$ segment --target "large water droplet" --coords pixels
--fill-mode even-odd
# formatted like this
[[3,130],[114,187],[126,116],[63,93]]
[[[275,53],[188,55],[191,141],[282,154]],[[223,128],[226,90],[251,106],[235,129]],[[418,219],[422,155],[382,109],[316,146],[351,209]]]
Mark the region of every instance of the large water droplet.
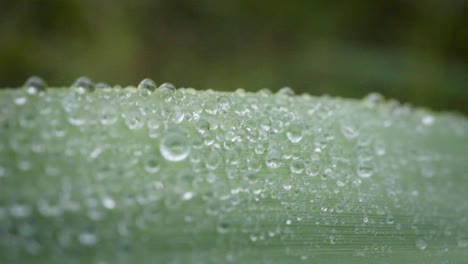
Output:
[[32,76],[28,78],[23,86],[29,94],[34,94],[38,93],[38,92],[46,89],[47,87],[47,83],[41,78],[37,76]]
[[162,140],[160,146],[160,151],[164,158],[169,161],[175,162],[183,160],[189,155],[191,149],[189,143],[186,138],[181,134],[177,132],[172,132],[165,136]]
[[75,81],[72,85],[72,87],[76,88],[78,92],[82,93],[91,91],[94,89],[94,85],[93,81],[89,78],[85,76],[82,76],[75,80]]
[[154,81],[148,78],[145,78],[139,83],[137,88],[149,91],[153,91],[155,90],[157,86]]

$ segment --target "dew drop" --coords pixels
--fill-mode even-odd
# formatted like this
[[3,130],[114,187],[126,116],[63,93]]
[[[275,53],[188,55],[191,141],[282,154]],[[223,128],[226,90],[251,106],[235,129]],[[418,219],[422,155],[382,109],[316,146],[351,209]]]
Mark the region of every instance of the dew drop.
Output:
[[416,244],[415,242],[417,248],[421,250],[425,250],[427,247],[427,243],[426,241],[422,239],[420,239],[416,240]]
[[176,88],[175,87],[172,83],[166,82],[164,83],[163,83],[157,88],[164,90],[171,91],[175,91]]
[[15,204],[11,205],[10,210],[9,210],[12,217],[15,218],[21,219],[29,217],[32,211],[30,206],[24,204],[14,203]]
[[278,90],[278,94],[280,95],[289,96],[294,96],[295,94],[294,90],[290,87],[286,87],[288,86],[284,87]]
[[330,236],[329,237],[330,244],[334,245],[335,243],[336,245],[336,237],[332,235]]
[[75,80],[75,81],[72,85],[72,87],[76,88],[78,91],[78,92],[82,93],[91,91],[94,89],[94,85],[92,80],[89,78],[85,76],[82,76]]
[[265,161],[266,165],[270,168],[272,169],[276,169],[280,167],[282,163],[281,160],[281,154],[280,152],[275,150],[271,150],[267,155]]
[[210,123],[206,119],[202,118],[197,122],[196,127],[197,129],[200,134],[206,134],[210,129]]
[[46,89],[47,87],[47,83],[41,78],[37,76],[32,76],[28,78],[23,86],[26,90],[28,94],[35,94]]
[[107,209],[114,209],[116,205],[114,200],[110,197],[106,197],[108,196],[102,198],[102,202],[103,206]]
[[422,117],[421,121],[423,125],[427,126],[431,126],[434,122],[434,117],[430,115],[426,115]]
[[468,238],[464,237],[460,238],[457,241],[457,246],[460,247],[464,248],[468,247]]
[[190,151],[190,146],[186,138],[180,133],[174,132],[175,133],[170,133],[163,138],[160,145],[160,151],[163,157],[167,160],[173,162],[181,161],[185,159],[189,155]]
[[353,126],[345,124],[342,124],[341,127],[341,131],[344,136],[348,139],[354,139],[358,137],[359,135],[359,131]]
[[293,143],[297,143],[301,141],[303,137],[303,134],[304,128],[302,125],[298,124],[292,124],[287,130],[286,135],[289,141],[290,141]]
[[372,176],[374,171],[372,165],[368,162],[359,162],[358,166],[357,171],[358,176],[362,178],[368,178]]
[[219,151],[215,150],[212,150],[208,156],[205,164],[206,168],[210,170],[214,170],[218,168],[221,162],[221,157]]
[[79,234],[78,239],[81,244],[85,246],[92,246],[96,244],[98,239],[97,240],[97,236],[93,233],[89,232],[83,232]]
[[229,108],[231,103],[230,99],[226,96],[220,96],[217,100],[218,108],[223,111],[227,111]]
[[142,113],[136,109],[134,110],[130,110],[125,113],[124,116],[125,123],[128,128],[132,130],[139,129],[140,129],[144,126],[145,122],[144,117]]
[[102,125],[111,125],[117,122],[118,116],[116,111],[117,110],[112,107],[108,106],[103,106],[105,107],[102,107],[100,112],[99,115],[99,120]]
[[146,172],[153,174],[159,171],[160,169],[160,160],[153,156],[148,156],[144,163],[144,168]]
[[95,84],[95,88],[98,89],[103,89],[110,88],[110,85],[104,82],[99,82]]
[[155,90],[157,86],[154,81],[148,78],[145,78],[138,84],[137,88],[140,89],[144,90],[151,91],[151,92]]
[[224,220],[220,220],[218,223],[217,228],[217,232],[221,234],[225,234],[229,232],[229,224]]
[[299,174],[303,172],[305,168],[305,166],[303,160],[299,159],[291,161],[290,166],[290,171],[295,174]]

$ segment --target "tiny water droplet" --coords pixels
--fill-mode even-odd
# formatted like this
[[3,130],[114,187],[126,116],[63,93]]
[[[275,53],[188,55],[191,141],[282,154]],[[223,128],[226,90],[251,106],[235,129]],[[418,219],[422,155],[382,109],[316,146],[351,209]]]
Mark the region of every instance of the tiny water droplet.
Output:
[[218,223],[217,228],[217,232],[221,234],[225,234],[229,232],[229,226],[228,222],[227,222],[224,220],[220,220]]
[[148,78],[144,78],[138,85],[137,88],[140,89],[146,90],[151,92],[155,90],[157,86],[154,81]]
[[110,209],[114,209],[116,204],[115,205],[115,201],[110,197],[106,197],[108,196],[102,198],[102,203],[105,208]]
[[145,171],[152,174],[158,172],[160,169],[160,163],[159,159],[153,156],[148,156],[144,163],[144,167]]
[[92,246],[96,244],[98,239],[97,240],[97,236],[93,233],[89,232],[83,232],[79,234],[78,239],[81,244],[85,246]]
[[422,117],[421,121],[423,125],[427,126],[431,126],[434,122],[434,117],[431,115],[426,115]]
[[272,169],[276,169],[280,167],[282,163],[281,160],[281,154],[280,152],[275,150],[271,150],[267,155],[265,161],[266,165],[270,168]]
[[336,245],[336,237],[332,235],[330,236],[329,237],[330,244],[334,245],[335,243]]
[[133,109],[135,110],[130,110],[124,113],[124,117],[125,123],[129,129],[133,130],[137,129],[141,129],[144,125],[145,123],[145,119],[143,115],[138,109]]
[[304,129],[303,125],[299,124],[292,124],[287,130],[286,135],[289,141],[290,141],[293,143],[297,143],[301,141],[303,137],[303,133]]
[[102,125],[110,125],[115,124],[118,118],[117,110],[110,106],[105,106],[103,107],[102,107],[100,112],[99,115],[99,120]]
[[160,151],[164,158],[169,161],[175,162],[184,160],[189,155],[190,151],[190,146],[185,136],[177,132],[172,132],[174,133],[170,133],[163,138],[160,145]]
[[358,166],[357,171],[358,176],[362,178],[368,178],[372,176],[373,174],[373,166],[368,162],[359,162]]
[[426,241],[422,239],[420,239],[416,240],[416,244],[415,242],[417,248],[421,250],[425,250],[427,247],[428,246]]
[[210,125],[209,121],[203,118],[202,118],[197,122],[196,127],[197,129],[200,134],[204,134],[208,132],[210,129]]
[[468,237],[461,237],[463,238],[459,238],[457,241],[457,246],[460,247],[464,247],[462,248],[468,247]]
[[303,172],[305,168],[305,166],[303,160],[299,159],[291,161],[290,166],[290,171],[295,174],[299,174]]
[[359,132],[354,126],[347,124],[342,124],[341,127],[341,131],[344,136],[348,139],[354,139],[358,137],[359,136]]
[[95,84],[95,88],[98,89],[103,89],[110,88],[110,85],[104,82],[99,82]]
[[231,103],[230,99],[226,96],[220,96],[217,100],[218,108],[223,111],[227,111],[229,108]]

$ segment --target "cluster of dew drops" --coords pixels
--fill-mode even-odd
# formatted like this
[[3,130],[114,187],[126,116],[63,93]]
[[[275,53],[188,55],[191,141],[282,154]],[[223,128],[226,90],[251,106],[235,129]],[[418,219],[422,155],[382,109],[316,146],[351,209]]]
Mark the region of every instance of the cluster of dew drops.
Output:
[[[55,114],[66,119],[68,126],[64,126],[54,118],[44,118],[51,133],[39,140],[24,143],[30,146],[23,146],[12,136],[10,148],[29,147],[35,154],[43,154],[46,150],[47,140],[62,139],[69,133],[75,137],[65,143],[64,155],[80,155],[82,164],[91,163],[112,151],[115,164],[111,162],[93,177],[104,182],[118,170],[127,172],[127,177],[142,183],[137,187],[145,189],[131,199],[134,203],[146,205],[160,202],[164,210],[177,210],[192,201],[204,202],[203,210],[185,209],[181,219],[190,225],[207,217],[216,218],[215,230],[220,234],[250,230],[247,235],[252,243],[276,237],[286,238],[295,236],[290,228],[294,223],[306,220],[321,225],[334,225],[334,213],[356,208],[341,208],[338,201],[333,209],[326,202],[344,192],[345,186],[358,194],[361,183],[372,177],[380,177],[377,168],[391,148],[378,138],[371,138],[372,131],[402,124],[411,111],[395,103],[389,105],[396,111],[385,113],[374,121],[365,124],[349,114],[349,108],[343,108],[334,100],[326,96],[317,99],[307,95],[298,95],[289,87],[282,88],[275,94],[266,88],[252,94],[238,88],[234,93],[207,91],[197,92],[192,88],[178,88],[170,83],[156,84],[152,79],[144,79],[135,87],[113,87],[103,82],[95,83],[87,77],[80,77],[72,85],[69,91],[58,91],[62,109],[53,109],[48,105],[52,99],[45,92],[47,83],[39,77],[31,77],[12,97],[14,106],[19,109],[32,101],[40,115]],[[83,203],[89,210],[89,219],[98,220],[102,217],[96,208],[100,206],[107,210],[114,210],[130,201],[121,201],[111,195],[103,184],[97,198],[89,198]],[[278,202],[295,213],[276,216],[278,224],[267,231],[255,226],[257,222],[265,221],[271,215],[255,212],[259,203],[265,200]],[[0,176],[5,178],[15,171],[22,173],[35,170],[36,164],[21,159],[14,170],[0,163]],[[252,204],[251,211],[243,211],[246,220],[237,227],[228,221],[240,203]],[[13,218],[26,219],[33,211],[31,205],[16,203],[8,209]],[[77,234],[78,242],[87,247],[99,243],[99,235],[94,231],[86,230]],[[54,207],[41,200],[36,207],[40,214],[47,216],[61,215],[65,208]],[[371,94],[361,103],[363,113],[382,104],[383,98],[377,94]],[[37,129],[33,114],[18,115],[16,127],[26,129]],[[436,120],[431,114],[418,115],[419,129],[431,127]],[[333,245],[340,242],[340,238],[331,229],[324,233],[322,242]],[[295,201],[308,199],[312,207],[323,214],[309,218],[304,203]],[[135,226],[147,226],[151,220],[144,214],[133,219]],[[60,167],[44,164],[43,174],[61,174]],[[128,233],[128,224],[119,223],[117,228],[120,235]],[[27,246],[31,252],[39,251],[40,244],[31,242]],[[419,238],[415,243],[416,247],[423,250],[428,244]],[[423,168],[423,173],[433,174],[433,168]],[[386,224],[393,224],[392,216],[388,214]],[[369,221],[365,213],[360,221],[365,224]],[[130,136],[118,138],[124,129]]]

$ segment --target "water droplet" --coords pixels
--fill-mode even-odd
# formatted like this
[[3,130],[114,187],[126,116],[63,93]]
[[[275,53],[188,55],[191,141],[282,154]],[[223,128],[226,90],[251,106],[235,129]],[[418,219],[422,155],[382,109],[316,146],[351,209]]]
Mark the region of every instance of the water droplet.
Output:
[[210,122],[205,119],[202,118],[197,122],[196,127],[197,129],[200,134],[204,134],[208,132],[210,129]]
[[359,132],[354,126],[347,124],[342,124],[341,127],[341,131],[344,136],[349,139],[354,139],[358,137],[359,136]]
[[334,245],[335,243],[336,245],[336,237],[332,235],[330,236],[329,237],[330,244]]
[[303,125],[299,124],[293,124],[287,128],[286,137],[287,135],[288,140],[292,142],[293,143],[297,143],[301,141],[303,137],[303,133],[304,129]]
[[289,225],[293,224],[292,223],[292,222],[289,218],[287,221],[286,219],[286,224]]
[[217,99],[218,107],[219,109],[223,111],[227,111],[229,108],[231,103],[230,99],[226,96],[221,96]]
[[212,150],[208,156],[205,164],[206,168],[210,170],[214,170],[217,169],[221,162],[221,154],[216,150]]
[[290,166],[290,171],[295,174],[299,174],[303,172],[305,168],[304,161],[300,159],[295,160],[291,161]]
[[95,88],[98,89],[103,89],[110,88],[110,85],[104,82],[99,82],[95,84]]
[[276,169],[280,167],[282,165],[281,154],[280,152],[275,150],[271,150],[267,155],[265,161],[266,165],[270,168],[272,169]]
[[102,198],[102,203],[105,208],[110,209],[114,209],[116,204],[115,205],[115,201],[110,197],[107,196]]
[[29,94],[35,94],[46,89],[47,87],[47,83],[41,78],[37,76],[32,76],[28,78],[23,86]]
[[288,86],[284,87],[278,90],[278,94],[286,96],[294,96],[295,94],[294,90],[290,87],[286,87]]
[[358,176],[362,178],[368,178],[372,176],[374,170],[372,165],[368,162],[360,161],[358,165],[357,172]]
[[389,224],[394,224],[395,221],[393,216],[387,216],[386,223]]
[[79,234],[78,239],[81,244],[85,246],[92,246],[96,244],[98,240],[97,236],[93,233],[89,232],[83,232]]
[[102,107],[100,112],[99,115],[99,120],[102,125],[110,125],[114,124],[118,120],[118,116],[117,111],[116,109],[110,106],[105,106],[103,107]]
[[466,237],[461,237],[463,238],[459,238],[457,241],[457,246],[460,247],[464,247],[462,248],[468,247],[468,238]]
[[83,93],[91,91],[94,89],[94,85],[91,79],[85,76],[82,76],[75,80],[75,81],[72,85],[72,87],[76,88],[78,92]]
[[422,117],[421,121],[423,125],[427,126],[431,126],[434,122],[434,117],[430,115],[426,115]]
[[171,91],[175,91],[176,88],[175,87],[172,83],[166,82],[162,84],[159,87],[159,89]]
[[31,207],[25,204],[23,204],[15,203],[11,205],[10,210],[9,210],[12,217],[21,219],[29,217],[32,211]]
[[138,109],[133,109],[135,110],[128,110],[128,111],[124,113],[124,118],[126,126],[131,130],[140,129],[144,126],[145,122],[145,119],[143,115]]
[[169,161],[175,162],[184,160],[189,155],[190,151],[190,146],[186,138],[182,134],[175,132],[170,133],[163,138],[160,145],[160,151],[164,158]]
[[195,195],[195,193],[190,191],[188,192],[183,193],[181,198],[183,199],[181,200],[187,201],[192,199]]
[[366,224],[369,222],[368,216],[364,216],[363,219],[363,223]]
[[14,99],[14,103],[17,105],[24,105],[27,101],[27,97],[22,95],[18,96],[15,96]]
[[217,230],[217,232],[221,234],[225,234],[229,232],[229,226],[228,222],[222,219],[218,221]]
[[152,174],[158,172],[160,169],[160,163],[159,159],[153,156],[148,156],[144,163],[144,167],[145,171]]
[[416,240],[416,244],[415,242],[417,248],[421,250],[425,250],[427,247],[428,246],[426,241],[422,239],[420,239]]
[[155,90],[157,86],[154,81],[148,78],[144,78],[138,85],[137,88],[140,89],[146,90],[151,92]]
[[384,98],[381,94],[377,93],[369,93],[364,99],[365,104],[369,107],[375,107],[379,104],[380,104],[384,102]]
[[292,189],[292,185],[284,185],[282,186],[284,190],[288,191]]

